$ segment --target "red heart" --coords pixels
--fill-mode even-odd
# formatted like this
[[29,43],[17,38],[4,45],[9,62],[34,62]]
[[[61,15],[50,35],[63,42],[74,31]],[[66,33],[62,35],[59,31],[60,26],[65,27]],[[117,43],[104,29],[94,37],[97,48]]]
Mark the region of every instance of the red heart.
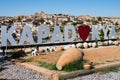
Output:
[[81,25],[83,26],[78,26],[78,32],[80,36],[83,41],[87,41],[86,40],[90,32],[90,27],[87,25]]

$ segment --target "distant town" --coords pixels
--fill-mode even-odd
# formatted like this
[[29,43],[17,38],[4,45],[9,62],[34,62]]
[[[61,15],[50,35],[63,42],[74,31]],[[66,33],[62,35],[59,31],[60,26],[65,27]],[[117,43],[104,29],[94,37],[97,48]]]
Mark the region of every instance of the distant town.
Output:
[[32,15],[22,15],[13,17],[5,16],[0,16],[0,25],[6,25],[10,26],[8,25],[21,26],[27,25],[32,26],[37,26],[46,25],[52,27],[56,25],[63,26],[68,25],[72,25],[76,26],[77,25],[86,23],[90,25],[96,25],[100,23],[103,24],[112,24],[110,23],[114,24],[119,27],[120,25],[120,17],[103,17],[99,16],[97,17],[93,17],[89,15],[84,15],[76,16],[64,14],[48,14],[42,11],[40,13],[36,13]]
[[[89,15],[82,15],[78,16],[63,14],[48,14],[42,11],[40,13],[36,13],[32,15],[22,15],[13,17],[5,16],[0,16],[0,28],[2,24],[3,25],[8,26],[8,30],[11,26],[17,26],[17,30],[13,33],[13,37],[17,39],[18,41],[20,38],[20,34],[22,30],[22,28],[25,26],[27,26],[31,27],[31,31],[34,33],[32,34],[36,36],[37,28],[39,26],[49,26],[51,31],[53,31],[54,26],[56,26],[56,25],[61,27],[62,32],[63,31],[63,27],[67,26],[65,25],[70,25],[77,26],[85,24],[90,25],[99,25],[97,24],[108,25],[113,24],[117,27],[116,28],[118,31],[119,33],[120,27],[120,17],[102,17],[100,16],[96,17],[92,17]],[[0,35],[1,33],[1,27],[0,29]],[[1,36],[0,38],[0,43],[1,41]]]

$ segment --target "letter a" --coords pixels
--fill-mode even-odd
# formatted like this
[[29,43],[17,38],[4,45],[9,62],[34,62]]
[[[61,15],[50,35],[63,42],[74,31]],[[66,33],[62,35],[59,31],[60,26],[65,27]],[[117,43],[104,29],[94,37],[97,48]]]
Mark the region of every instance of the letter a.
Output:
[[22,45],[24,44],[24,41],[30,41],[30,43],[34,43],[33,37],[31,32],[30,27],[26,26],[23,28],[23,29],[21,37],[19,44]]
[[113,25],[110,31],[109,39],[117,39],[117,33],[116,35],[115,27]]

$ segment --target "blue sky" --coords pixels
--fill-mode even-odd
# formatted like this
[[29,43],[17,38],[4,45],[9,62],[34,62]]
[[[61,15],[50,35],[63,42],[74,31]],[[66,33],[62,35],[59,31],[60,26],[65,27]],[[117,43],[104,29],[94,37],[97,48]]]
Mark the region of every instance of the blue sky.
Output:
[[78,15],[76,16],[81,15],[88,15],[86,14],[93,16],[115,16],[120,17],[120,0],[0,0],[0,16],[11,16],[26,15],[30,15],[35,13],[36,12],[44,11],[45,13],[56,14],[61,13],[65,14]]

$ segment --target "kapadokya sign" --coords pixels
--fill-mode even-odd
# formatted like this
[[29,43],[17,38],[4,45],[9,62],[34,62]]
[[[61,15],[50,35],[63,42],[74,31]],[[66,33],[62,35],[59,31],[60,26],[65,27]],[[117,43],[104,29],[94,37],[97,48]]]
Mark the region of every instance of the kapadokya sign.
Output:
[[[107,27],[103,26],[93,25],[91,27],[87,25],[80,26],[79,25],[77,30],[75,29],[77,28],[71,25],[67,26],[65,26],[63,32],[64,30],[64,34],[62,33],[60,28],[59,26],[55,26],[53,31],[52,36],[50,39],[50,43],[54,43],[55,41],[62,42],[72,42],[76,39],[76,35],[79,34],[80,38],[84,41],[86,40],[91,30],[92,36],[91,35],[92,39],[92,40],[96,40],[94,39],[100,40],[99,32],[100,28],[103,30],[104,35],[104,39],[116,39],[117,37],[116,31],[115,30],[115,26],[111,26],[111,28],[108,27],[110,26],[105,26]],[[15,31],[17,27],[13,26],[12,26],[8,31],[6,26],[1,26],[1,39],[2,37],[1,44],[3,46],[7,46],[7,42],[8,40],[11,44],[12,45],[23,45],[25,41],[29,41],[31,45],[32,44],[35,44],[35,42],[33,38],[32,32],[29,26],[24,26],[21,34],[20,39],[18,43],[16,42],[12,35],[14,31]],[[47,26],[39,26],[37,32],[37,43],[40,44],[43,42],[43,39],[49,37],[50,33],[51,35],[50,28]],[[69,37],[69,31],[71,31],[72,32],[71,37]],[[109,30],[109,34],[108,36],[108,32]],[[43,32],[44,30],[44,34]]]

